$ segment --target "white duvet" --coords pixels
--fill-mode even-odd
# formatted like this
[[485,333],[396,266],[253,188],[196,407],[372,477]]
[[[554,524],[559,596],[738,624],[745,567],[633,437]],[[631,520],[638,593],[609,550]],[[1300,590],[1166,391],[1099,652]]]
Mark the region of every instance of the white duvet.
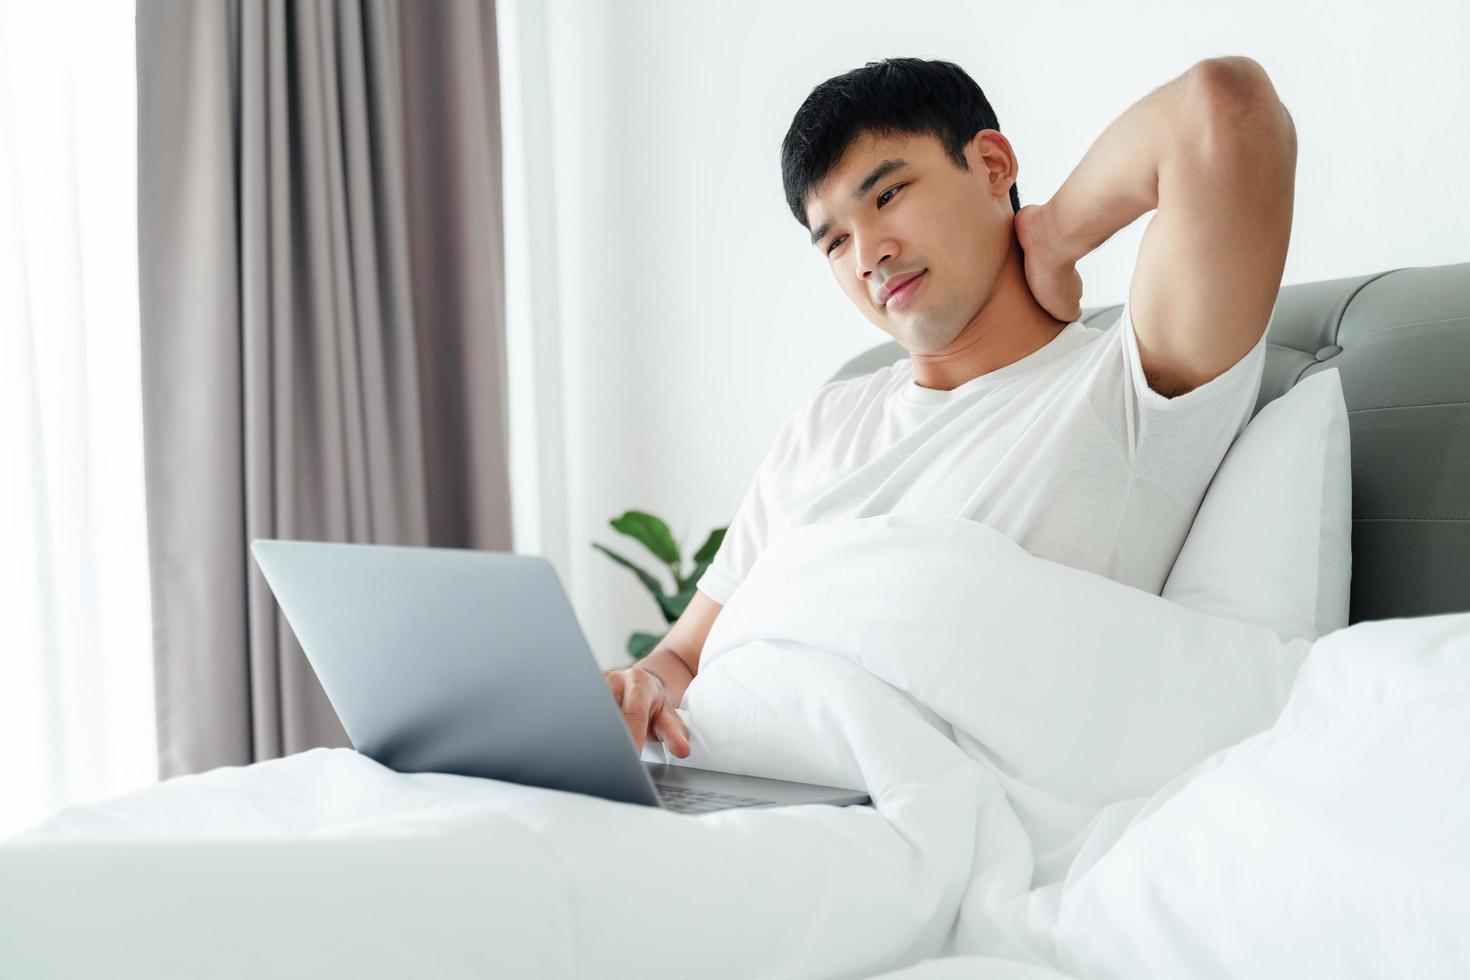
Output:
[[325,750],[176,780],[95,806],[73,808],[0,846],[0,975],[732,977],[856,977],[900,970],[903,977],[1470,976],[1470,614],[1360,624],[1310,644],[1195,612],[1094,575],[1034,558],[993,530],[965,519],[890,515],[799,527],[770,544],[717,620],[682,708],[693,734],[691,765],[868,788],[874,807],[735,810],[694,817],[495,781],[393,773],[348,750]]

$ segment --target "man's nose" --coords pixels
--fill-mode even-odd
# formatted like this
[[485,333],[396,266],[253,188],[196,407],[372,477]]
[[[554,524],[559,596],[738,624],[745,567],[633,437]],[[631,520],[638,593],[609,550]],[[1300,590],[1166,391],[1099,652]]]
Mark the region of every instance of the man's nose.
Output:
[[875,271],[886,261],[893,259],[897,252],[896,243],[890,238],[874,239],[871,246],[859,242],[855,251],[858,277],[864,281],[870,281]]

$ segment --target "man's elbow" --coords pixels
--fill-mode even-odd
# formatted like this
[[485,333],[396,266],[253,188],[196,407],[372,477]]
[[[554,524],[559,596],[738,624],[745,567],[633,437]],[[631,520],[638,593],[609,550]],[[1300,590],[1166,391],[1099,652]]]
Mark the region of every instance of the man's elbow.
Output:
[[1241,114],[1271,103],[1278,103],[1279,99],[1266,69],[1255,60],[1244,56],[1227,56],[1206,59],[1196,63],[1189,69],[1189,93],[1197,100],[1195,106],[1213,114]]
[[1249,57],[1230,56],[1206,59],[1190,68],[1191,81],[1188,89],[1189,117],[1210,155],[1242,151],[1259,155],[1265,147],[1273,147],[1290,158],[1294,170],[1297,143],[1294,121],[1279,97],[1265,68]]

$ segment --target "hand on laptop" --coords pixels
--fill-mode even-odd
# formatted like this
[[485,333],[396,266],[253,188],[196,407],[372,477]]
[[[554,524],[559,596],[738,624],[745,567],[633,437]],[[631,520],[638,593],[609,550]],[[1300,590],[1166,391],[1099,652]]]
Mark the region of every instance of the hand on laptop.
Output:
[[688,729],[668,699],[663,682],[655,673],[636,664],[627,668],[608,670],[604,674],[615,700],[619,704],[636,748],[641,751],[646,738],[652,737],[662,742],[676,757],[683,758],[690,756]]

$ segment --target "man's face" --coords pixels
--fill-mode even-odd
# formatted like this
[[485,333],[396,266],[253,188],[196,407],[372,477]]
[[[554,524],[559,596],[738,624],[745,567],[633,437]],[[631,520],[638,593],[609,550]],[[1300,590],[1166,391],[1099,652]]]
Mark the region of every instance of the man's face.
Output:
[[[981,130],[964,149],[970,172],[961,171],[933,136],[882,137],[870,134],[859,136],[825,180],[807,195],[807,214],[817,253],[828,263],[841,288],[868,319],[895,338],[909,353],[944,353],[987,301],[1009,251],[1015,222],[1008,191],[1017,178],[1017,165],[1008,141],[996,130]],[[905,287],[901,280],[914,273],[922,273]],[[898,290],[888,298],[884,286]]]

